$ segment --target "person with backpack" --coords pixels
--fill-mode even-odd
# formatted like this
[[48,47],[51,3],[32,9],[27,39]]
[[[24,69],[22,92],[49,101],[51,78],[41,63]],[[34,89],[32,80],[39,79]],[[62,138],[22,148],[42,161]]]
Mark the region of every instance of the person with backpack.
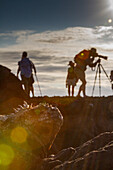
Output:
[[34,96],[34,91],[33,86],[34,80],[32,72],[33,68],[34,70],[35,75],[36,73],[36,69],[34,65],[31,60],[27,57],[27,53],[25,50],[22,54],[21,62],[20,60],[18,63],[17,78],[19,74],[19,71],[21,76],[22,82],[24,84],[24,88],[27,95],[29,96],[30,94],[30,89],[32,92],[33,98]]
[[80,97],[81,90],[83,93],[84,98],[86,95],[85,88],[86,90],[86,83],[85,72],[87,68],[87,66],[91,67],[95,67],[97,64],[98,62],[99,64],[100,60],[99,58],[96,62],[93,63],[95,57],[98,57],[98,53],[97,53],[95,48],[91,48],[90,50],[83,50],[74,57],[74,61],[76,64],[75,69],[74,69],[77,79],[76,78],[76,83],[77,83],[79,79],[80,79],[82,83],[80,87],[79,88],[78,95],[76,96]]
[[70,66],[68,69],[68,71],[66,81],[66,88],[68,88],[68,94],[70,97],[70,89],[72,85],[72,96],[74,96],[74,88],[76,84],[76,76],[74,70],[74,63],[71,61],[70,60],[68,65]]

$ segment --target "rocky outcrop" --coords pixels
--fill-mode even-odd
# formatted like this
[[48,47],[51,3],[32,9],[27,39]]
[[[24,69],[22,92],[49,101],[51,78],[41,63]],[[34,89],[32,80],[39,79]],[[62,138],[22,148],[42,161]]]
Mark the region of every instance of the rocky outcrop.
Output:
[[105,132],[90,140],[79,147],[75,148],[70,148],[61,150],[58,154],[54,155],[51,155],[50,157],[43,160],[43,164],[42,169],[47,170],[46,166],[47,168],[48,166],[48,170],[83,170],[81,169],[88,170],[109,170],[113,169],[113,161],[112,163],[113,157],[113,132]]
[[22,84],[20,80],[13,74],[13,72],[12,74],[10,69],[4,66],[0,65],[0,113],[3,114],[8,114],[13,111],[13,108],[18,106],[19,104],[23,104],[23,101],[28,99],[28,95],[27,97],[23,89],[22,88]]
[[51,153],[56,153],[64,148],[67,148],[71,146],[75,148],[79,146],[98,135],[105,132],[109,132],[113,131],[113,112],[112,108],[113,98],[112,96],[110,97],[91,97],[76,99],[78,98],[74,98],[72,99],[74,100],[69,103],[66,101],[70,99],[68,98],[67,98],[58,99],[63,101],[63,105],[59,104],[59,107],[57,104],[57,106],[60,110],[64,118],[64,122],[62,127],[52,147]]

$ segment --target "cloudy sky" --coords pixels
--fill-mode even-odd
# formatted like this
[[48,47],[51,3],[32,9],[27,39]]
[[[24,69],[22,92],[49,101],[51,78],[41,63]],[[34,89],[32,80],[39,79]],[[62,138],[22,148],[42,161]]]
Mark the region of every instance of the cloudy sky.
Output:
[[[68,66],[67,65],[69,60],[72,60],[76,53],[77,53],[83,49],[88,49],[91,47],[96,47],[98,51],[101,55],[108,55],[108,61],[101,61],[108,75],[113,68],[113,21],[112,23],[113,15],[113,1],[111,0],[106,1],[106,0],[66,0],[31,0],[33,1],[25,0],[19,0],[21,1],[13,0],[10,1],[6,0],[0,0],[0,22],[1,20],[0,29],[0,64],[4,65],[10,68],[14,74],[16,74],[17,64],[21,57],[22,52],[26,50],[28,53],[29,57],[34,63],[37,69],[39,81],[42,92],[43,95],[56,96],[58,95],[63,96],[67,95],[67,90],[65,87],[65,82],[67,71]],[[86,73],[87,77],[87,95],[91,95],[93,83],[94,82],[95,72],[88,68]],[[102,95],[112,95],[111,85],[102,71]],[[40,95],[37,83],[35,81],[35,95]],[[98,95],[98,80],[97,82],[95,91],[95,95]],[[76,96],[80,81],[75,89],[75,94]]]
[[0,0],[0,20],[1,22],[0,27],[0,31],[2,32],[6,31],[19,30],[37,30],[43,32],[41,31],[48,30],[56,30],[63,29],[69,27],[81,26],[90,27],[95,26],[106,25],[109,18],[112,18],[113,2],[112,0],[9,0],[11,1],[5,0]]

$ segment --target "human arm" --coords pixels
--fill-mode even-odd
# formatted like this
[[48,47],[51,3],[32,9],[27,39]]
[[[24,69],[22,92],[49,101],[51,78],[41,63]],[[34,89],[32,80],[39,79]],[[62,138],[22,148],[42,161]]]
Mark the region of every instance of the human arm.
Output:
[[17,77],[18,77],[20,70],[20,66],[18,66],[17,73]]
[[34,64],[33,65],[34,72],[36,75],[36,68]]
[[66,77],[66,85],[65,83],[67,89],[68,85],[68,79]]
[[66,85],[66,89],[68,87],[68,83],[69,75],[69,69],[68,67],[67,73],[65,85]]
[[87,65],[89,65],[89,67],[96,67],[97,63],[100,63],[100,59],[99,59],[95,62],[94,63],[92,59],[89,59],[89,61],[87,61]]
[[31,69],[33,69],[35,74],[36,74],[36,68],[32,61],[30,60]]

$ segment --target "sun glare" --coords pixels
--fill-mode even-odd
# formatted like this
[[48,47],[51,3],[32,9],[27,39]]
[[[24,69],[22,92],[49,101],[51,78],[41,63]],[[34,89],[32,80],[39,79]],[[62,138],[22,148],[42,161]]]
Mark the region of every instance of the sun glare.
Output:
[[112,23],[112,19],[108,19],[108,23]]

